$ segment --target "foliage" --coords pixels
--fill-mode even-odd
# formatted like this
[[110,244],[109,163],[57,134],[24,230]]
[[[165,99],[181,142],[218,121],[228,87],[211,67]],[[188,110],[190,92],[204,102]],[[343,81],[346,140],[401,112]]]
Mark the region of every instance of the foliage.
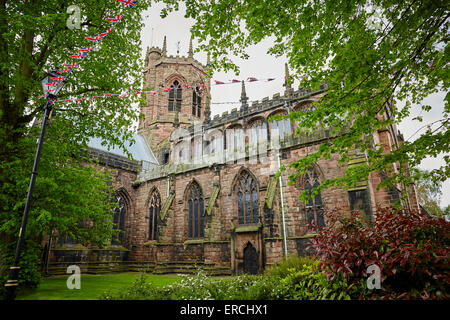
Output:
[[116,294],[110,292],[106,292],[99,298],[106,300],[264,300],[283,299],[287,297],[288,291],[287,287],[279,283],[279,279],[275,277],[253,276],[245,275],[229,278],[209,278],[203,271],[199,270],[195,276],[186,276],[180,281],[173,284],[162,287],[157,287],[146,281],[143,275],[135,280],[132,286],[128,287]]
[[341,275],[339,275],[330,281],[325,274],[317,270],[318,260],[315,264],[309,265],[303,265],[303,267],[298,269],[289,269],[290,273],[286,277],[281,280],[282,284],[287,286],[290,288],[289,297],[296,300],[349,300],[356,296],[358,289],[356,285],[348,283],[346,279]]
[[[149,0],[142,0],[132,9],[127,9],[117,1],[76,0],[69,2],[61,0],[9,1],[0,0],[0,146],[0,239],[1,283],[6,275],[6,268],[10,265],[24,207],[36,146],[37,128],[32,127],[32,120],[41,118],[43,101],[34,98],[42,93],[41,80],[45,73],[58,67],[62,70],[63,64],[75,62],[68,56],[77,53],[76,49],[92,45],[84,37],[97,35],[112,26],[105,18],[123,13],[125,18],[98,44],[98,50],[91,51],[74,72],[69,75],[65,86],[58,96],[60,100],[70,97],[81,97],[85,94],[100,96],[108,92],[130,91],[140,87],[142,62],[140,58],[140,30],[143,25],[139,15],[149,4]],[[26,240],[21,261],[20,283],[35,286],[39,280],[38,263],[41,258],[40,246],[44,235],[55,229],[79,241],[101,245],[111,236],[110,205],[107,197],[110,192],[108,175],[81,163],[80,154],[86,154],[87,141],[92,137],[100,137],[109,145],[125,146],[123,141],[132,134],[127,130],[137,118],[137,110],[129,105],[134,101],[114,98],[99,100],[84,100],[76,103],[64,103],[64,112],[57,112],[47,129],[26,232]],[[68,29],[67,20],[71,18],[67,11],[69,4],[80,8],[80,29]],[[55,109],[60,110],[62,104],[55,104]],[[81,227],[80,221],[91,222]]]
[[348,217],[340,217],[332,212],[328,213],[329,227],[317,230],[318,234],[313,240],[312,246],[320,262],[319,266],[329,280],[341,275],[350,283],[364,289],[363,279],[367,279],[366,269],[371,265],[375,265],[380,268],[382,290],[362,290],[362,297],[425,299],[448,298],[450,293],[449,261],[450,229],[450,224],[441,218],[433,218],[421,215],[415,212],[401,211],[391,208],[378,210],[373,224],[368,224],[356,213]]
[[[27,286],[34,287],[40,282],[39,268],[43,257],[42,246],[44,237],[56,231],[63,236],[67,236],[84,244],[91,243],[100,246],[106,244],[112,233],[111,204],[109,199],[111,179],[108,172],[102,172],[90,166],[87,158],[71,156],[71,153],[82,154],[82,149],[73,141],[67,140],[63,133],[68,131],[67,127],[62,128],[63,123],[54,122],[49,126],[48,131],[49,136],[45,141],[45,146],[42,151],[38,177],[36,181],[25,236],[25,242],[20,261],[19,283]],[[0,233],[1,237],[0,248],[2,270],[0,274],[2,282],[6,280],[7,270],[12,262],[27,194],[38,128],[33,126],[27,136],[21,139],[17,147],[20,152],[20,156],[10,158],[10,162],[1,162],[3,171],[7,176],[6,182],[0,185]]]
[[[286,56],[294,73],[287,81],[288,85],[295,79],[301,80],[301,86],[307,89],[317,90],[321,84],[326,83],[328,87],[325,96],[310,109],[291,113],[288,117],[298,122],[298,130],[309,132],[316,130],[318,122],[323,127],[331,128],[332,139],[324,142],[306,156],[296,161],[290,166],[298,172],[290,177],[294,180],[320,158],[329,159],[332,154],[340,154],[340,166],[345,165],[356,145],[367,157],[367,163],[357,167],[345,169],[345,176],[329,178],[320,185],[321,190],[333,186],[349,187],[367,179],[371,172],[384,172],[387,178],[382,182],[381,187],[400,184],[406,192],[411,181],[408,172],[408,166],[415,167],[427,156],[435,156],[444,153],[445,164],[439,168],[431,170],[432,181],[445,181],[449,175],[450,157],[448,153],[450,140],[449,125],[449,74],[447,70],[449,61],[448,34],[450,12],[445,1],[414,1],[382,0],[340,1],[272,0],[268,1],[250,0],[241,1],[227,0],[186,0],[186,17],[196,20],[191,30],[200,43],[198,50],[210,52],[212,70],[233,70],[238,73],[238,68],[230,59],[230,54],[247,59],[246,48],[268,38],[273,40],[274,45],[267,52],[277,56]],[[395,130],[394,126],[410,115],[414,104],[426,112],[433,111],[441,115],[436,122],[421,126],[414,141],[393,138],[393,150],[385,150],[377,138],[377,132],[386,129]],[[447,93],[444,103],[432,106],[425,104],[424,98],[439,91]],[[171,1],[163,1],[168,4],[162,16],[178,8],[178,3]],[[420,115],[414,119],[416,125],[420,126],[424,118]],[[393,170],[394,163],[398,170]]]
[[280,278],[284,278],[289,275],[292,271],[292,269],[296,270],[300,270],[305,267],[313,265],[315,261],[314,259],[307,257],[301,257],[297,255],[292,255],[285,259],[281,260],[269,268],[265,271],[265,275],[272,276]]
[[180,281],[164,287],[157,287],[146,281],[144,274],[136,279],[133,285],[115,294],[106,291],[99,299],[114,300],[169,300],[173,299],[178,300],[212,300],[282,300],[286,299],[307,300],[333,300],[350,299],[351,295],[358,298],[356,285],[348,284],[346,279],[341,276],[329,282],[326,275],[318,270],[317,266],[319,262],[311,259],[292,256],[288,260],[276,264],[263,275],[241,275],[229,278],[210,278],[200,269],[195,276],[186,276]]
[[[125,286],[130,286],[137,277],[138,273],[134,272],[126,273],[115,273],[100,275],[95,275],[81,274],[81,290],[67,290],[67,276],[59,277],[44,277],[36,289],[22,288],[18,291],[16,300],[95,300],[106,291],[110,291],[115,295]],[[180,280],[180,277],[175,275],[155,275],[145,274],[146,279],[151,282],[153,286],[162,287],[173,283]]]
[[439,207],[440,199],[442,194],[441,189],[442,184],[438,181],[433,181],[432,177],[429,171],[421,169],[414,168],[412,171],[412,177],[415,183],[419,203],[427,212],[427,213],[439,216],[444,216],[444,211]]

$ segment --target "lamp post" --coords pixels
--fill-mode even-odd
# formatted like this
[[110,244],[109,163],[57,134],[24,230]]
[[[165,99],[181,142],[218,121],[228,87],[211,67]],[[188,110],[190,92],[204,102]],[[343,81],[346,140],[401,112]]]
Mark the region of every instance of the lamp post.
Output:
[[[5,286],[3,300],[15,300],[16,290],[18,283],[18,274],[20,269],[19,264],[21,249],[23,244],[28,216],[31,203],[32,195],[39,165],[40,155],[44,139],[46,125],[53,108],[53,103],[47,101],[43,108],[44,112],[44,115],[41,127],[40,137],[39,138],[33,167],[25,206],[20,229],[19,231],[18,240],[15,253],[14,260],[9,272],[9,277]],[[64,81],[59,82],[56,86],[52,86],[53,81],[51,81],[51,77],[59,77],[55,70],[49,73],[41,80],[43,91],[49,93],[48,97],[52,98],[57,95],[64,85]]]

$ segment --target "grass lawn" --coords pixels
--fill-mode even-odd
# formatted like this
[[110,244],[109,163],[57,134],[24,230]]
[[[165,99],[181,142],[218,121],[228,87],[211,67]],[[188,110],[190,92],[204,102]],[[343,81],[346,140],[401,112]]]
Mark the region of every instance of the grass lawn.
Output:
[[[81,288],[69,290],[66,284],[69,275],[48,278],[44,278],[36,289],[32,290],[28,289],[18,293],[17,300],[95,300],[99,298],[99,295],[106,291],[110,290],[114,293],[125,287],[129,287],[138,276],[142,273],[126,273],[99,275],[81,275]],[[176,282],[182,278],[175,275],[157,275],[147,274],[147,280],[158,286],[164,286]]]

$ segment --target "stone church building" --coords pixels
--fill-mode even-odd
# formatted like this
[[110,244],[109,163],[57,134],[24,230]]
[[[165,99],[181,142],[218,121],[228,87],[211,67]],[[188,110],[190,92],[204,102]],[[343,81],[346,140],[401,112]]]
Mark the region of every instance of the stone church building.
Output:
[[[319,144],[330,137],[331,129],[319,128],[310,135],[301,131],[295,135],[296,123],[286,119],[269,121],[270,116],[309,109],[311,102],[318,101],[326,94],[326,85],[314,92],[293,88],[287,83],[283,93],[249,103],[243,81],[239,107],[211,118],[210,95],[211,80],[207,76],[208,66],[194,59],[191,45],[187,56],[167,56],[165,41],[162,49],[154,47],[147,49],[144,69],[145,87],[160,89],[160,94],[147,97],[147,104],[140,109],[144,116],[134,137],[135,143],[128,148],[134,159],[129,159],[118,149],[106,151],[95,138],[90,143],[91,155],[98,158],[100,165],[114,170],[115,198],[119,205],[114,214],[115,227],[123,231],[111,242],[111,246],[103,249],[87,248],[62,237],[50,245],[47,268],[49,274],[65,273],[67,265],[78,264],[84,272],[147,270],[157,273],[176,272],[190,272],[200,267],[214,274],[259,273],[288,254],[304,255],[309,239],[314,236],[309,224],[328,225],[323,215],[324,209],[336,209],[343,214],[359,209],[369,220],[373,218],[376,205],[387,206],[399,200],[398,189],[375,190],[384,177],[379,174],[371,174],[368,180],[349,190],[331,188],[319,193],[306,204],[299,200],[300,192],[318,185],[323,180],[343,173],[344,168],[339,168],[337,156],[327,160],[320,159],[308,173],[292,185],[288,184],[289,168],[278,179],[275,175],[281,164],[288,168],[290,163],[316,150]],[[396,128],[392,126],[374,133],[375,141],[389,150],[403,139]],[[354,166],[365,161],[364,155],[356,152],[347,165]],[[418,207],[415,191],[411,189],[407,205],[414,209]]]

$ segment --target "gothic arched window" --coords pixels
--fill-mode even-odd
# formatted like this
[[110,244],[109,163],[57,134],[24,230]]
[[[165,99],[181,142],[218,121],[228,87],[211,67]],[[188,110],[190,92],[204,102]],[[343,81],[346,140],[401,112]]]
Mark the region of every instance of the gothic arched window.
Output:
[[161,202],[160,197],[158,192],[154,192],[154,193],[150,201],[149,214],[149,229],[148,240],[157,240],[157,229],[158,217],[160,212],[161,206]]
[[244,171],[239,179],[237,192],[238,210],[238,220],[239,224],[251,224],[258,223],[259,219],[258,218],[258,194],[256,182],[255,180],[248,172]]
[[243,129],[239,127],[234,127],[236,128],[227,128],[226,131],[226,148],[232,152],[244,146],[244,133]]
[[313,199],[311,195],[312,190],[320,185],[319,180],[318,174],[317,174],[316,170],[310,169],[304,178],[304,190],[307,190],[310,194],[309,199],[307,203],[304,208],[307,220],[308,225],[312,224],[321,227],[325,227],[325,223],[323,215],[323,206],[320,189],[317,194]]
[[122,242],[124,238],[125,227],[126,209],[126,204],[125,200],[122,195],[118,194],[117,193],[114,197],[114,201],[116,204],[113,215],[113,230],[119,230],[119,232],[113,236],[111,244],[115,245],[122,244]]
[[198,87],[196,87],[193,91],[193,96],[192,113],[193,115],[199,117],[200,119],[201,115],[201,97],[200,92]]
[[287,136],[286,135],[291,133],[292,132],[291,121],[290,119],[283,119],[279,120],[272,120],[272,131],[271,135],[274,136],[275,136],[275,130],[278,130],[278,136],[281,138],[279,139],[283,139]]
[[169,94],[169,98],[168,111],[181,111],[182,94],[182,90],[181,86],[178,81],[174,81],[170,88]]
[[258,143],[258,141],[263,141],[267,140],[267,124],[265,120],[259,120],[252,123],[250,131],[250,141],[253,145]]
[[195,182],[190,186],[190,190],[188,196],[188,238],[193,239],[204,238],[204,200],[202,192],[199,185]]
[[202,156],[203,149],[202,145],[203,143],[202,136],[196,136],[192,141],[192,147],[193,153],[192,157],[195,159],[201,158]]

